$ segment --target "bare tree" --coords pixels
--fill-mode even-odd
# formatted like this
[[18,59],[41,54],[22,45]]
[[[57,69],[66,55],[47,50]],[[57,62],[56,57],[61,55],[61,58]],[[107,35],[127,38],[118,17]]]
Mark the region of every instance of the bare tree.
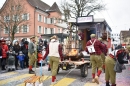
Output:
[[65,15],[66,18],[65,19],[69,18],[70,16],[71,18],[73,14],[75,16],[73,17],[82,16],[89,16],[90,14],[95,12],[96,11],[100,11],[105,9],[105,5],[101,4],[100,2],[99,4],[99,0],[62,0],[61,6],[61,10],[62,10],[64,15]]
[[11,41],[13,41],[16,33],[22,30],[21,29],[21,28],[23,24],[28,23],[27,19],[24,17],[24,14],[28,14],[27,13],[25,6],[25,2],[20,0],[7,0],[7,1],[0,11],[0,25],[3,31],[4,32],[8,34],[9,36],[9,40],[11,36]]

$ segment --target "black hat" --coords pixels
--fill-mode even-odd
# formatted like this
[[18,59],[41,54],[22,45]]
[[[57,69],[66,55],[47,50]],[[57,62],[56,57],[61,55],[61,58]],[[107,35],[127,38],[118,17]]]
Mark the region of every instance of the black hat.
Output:
[[28,44],[28,41],[24,41],[24,44]]
[[121,46],[123,45],[117,45],[119,46],[115,47],[116,50],[119,49],[125,48]]

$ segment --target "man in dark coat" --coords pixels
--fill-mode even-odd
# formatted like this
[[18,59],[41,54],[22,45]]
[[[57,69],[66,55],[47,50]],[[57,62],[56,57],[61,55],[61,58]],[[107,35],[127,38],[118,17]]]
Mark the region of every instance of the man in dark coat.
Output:
[[28,68],[29,67],[28,64],[29,59],[28,54],[28,41],[25,41],[23,46],[21,46],[21,50],[25,56],[24,63],[25,63],[24,67],[26,68],[27,67]]

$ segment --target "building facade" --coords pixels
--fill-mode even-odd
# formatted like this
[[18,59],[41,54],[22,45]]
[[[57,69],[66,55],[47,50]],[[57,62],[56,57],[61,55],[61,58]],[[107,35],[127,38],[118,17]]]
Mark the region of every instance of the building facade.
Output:
[[[48,5],[40,0],[22,0],[22,2],[20,0],[20,4],[21,3],[24,2],[24,6],[26,10],[26,12],[22,12],[22,13],[18,15],[18,17],[23,19],[25,20],[24,22],[26,23],[22,24],[24,23],[18,24],[21,26],[18,26],[19,29],[15,35],[15,39],[29,38],[29,37],[34,35],[37,36],[41,36],[41,34],[49,34],[60,33],[62,32],[62,28],[60,28],[54,25],[57,23],[61,22],[61,17],[62,15],[56,2],[51,6]],[[8,31],[6,29],[0,28],[2,29],[0,33],[0,36],[6,38],[10,37],[8,35]],[[6,0],[0,12],[2,13],[4,10],[5,9],[9,7],[8,4],[9,6],[11,0]],[[15,7],[15,3],[14,6],[11,7],[11,9],[13,8],[13,10],[17,10],[16,5]],[[5,13],[5,17],[7,16]]]
[[120,33],[113,33],[111,34],[112,42],[113,47],[115,47],[120,44]]
[[130,30],[125,30],[127,31],[120,31],[120,40],[122,45],[129,45],[130,43]]

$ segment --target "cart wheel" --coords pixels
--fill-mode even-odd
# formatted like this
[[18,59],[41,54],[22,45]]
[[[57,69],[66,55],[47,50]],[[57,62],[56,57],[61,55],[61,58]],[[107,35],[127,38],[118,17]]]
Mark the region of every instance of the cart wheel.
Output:
[[86,77],[88,74],[88,68],[87,64],[85,64],[81,66],[81,75],[82,77]]

